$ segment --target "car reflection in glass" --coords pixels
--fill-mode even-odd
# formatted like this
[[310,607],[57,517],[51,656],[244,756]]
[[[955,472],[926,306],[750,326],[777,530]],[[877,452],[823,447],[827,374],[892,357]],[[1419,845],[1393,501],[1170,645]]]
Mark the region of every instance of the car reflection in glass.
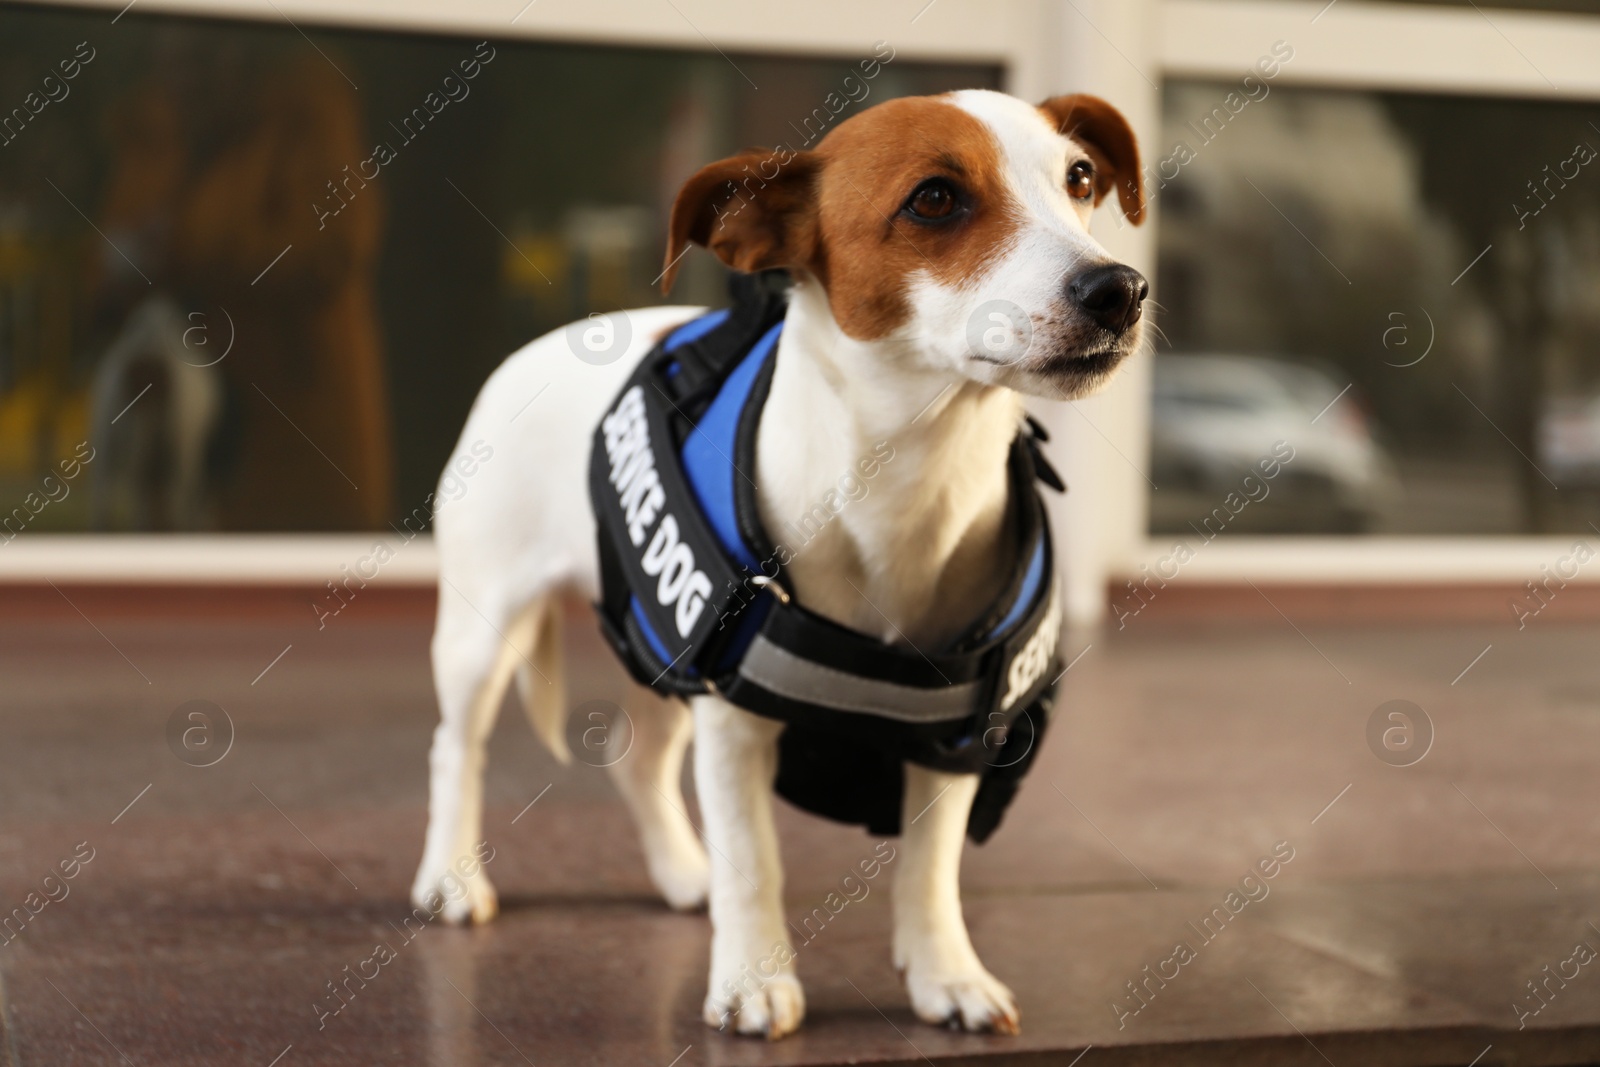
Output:
[[[1165,354],[1154,357],[1152,463],[1151,528],[1153,532],[1218,531],[1352,533],[1373,531],[1399,494],[1393,462],[1374,437],[1358,391],[1315,367],[1268,357],[1208,354]],[[1292,447],[1293,458],[1269,479],[1262,476],[1261,460],[1284,454],[1280,441]]]

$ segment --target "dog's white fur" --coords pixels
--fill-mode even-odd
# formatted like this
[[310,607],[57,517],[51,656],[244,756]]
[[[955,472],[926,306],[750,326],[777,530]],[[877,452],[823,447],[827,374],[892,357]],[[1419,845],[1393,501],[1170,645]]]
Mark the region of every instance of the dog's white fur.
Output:
[[[1030,105],[994,92],[966,92],[947,98],[985,124],[998,144],[1006,188],[1025,211],[1021,227],[981,275],[956,288],[921,272],[908,279],[910,319],[884,338],[856,341],[839,328],[821,284],[799,271],[758,436],[754,475],[763,520],[773,531],[805,514],[879,441],[891,440],[896,456],[790,565],[787,580],[800,602],[846,626],[928,650],[957,635],[986,607],[1013,562],[1003,549],[1007,509],[1005,458],[1023,411],[1015,389],[1047,397],[1078,395],[1104,380],[1065,386],[1051,371],[1073,315],[1063,293],[1072,272],[1112,260],[1086,232],[1090,207],[1062,191],[1068,165],[1086,155]],[[597,596],[595,533],[585,484],[591,432],[630,371],[660,336],[701,309],[672,307],[627,312],[633,336],[627,353],[606,367],[573,359],[559,331],[523,347],[490,376],[469,417],[457,455],[481,440],[494,448],[461,497],[436,515],[442,581],[433,656],[441,719],[432,746],[430,822],[413,894],[419,904],[441,902],[447,920],[485,922],[496,914],[496,894],[480,867],[464,895],[446,892],[454,866],[481,838],[484,748],[509,678],[515,674],[535,729],[556,754],[566,757],[557,616],[561,590]],[[634,709],[634,748],[610,769],[639,825],[651,876],[669,903],[687,909],[708,898],[714,928],[706,1021],[773,1037],[795,1030],[805,1013],[792,961],[754,989],[747,976],[787,941],[771,796],[780,724],[747,713],[712,695],[692,699],[696,785],[710,860],[689,820],[678,783],[692,712],[644,693]],[[957,870],[977,778],[907,766],[902,841],[894,885],[893,953],[919,1017],[1014,1032],[1018,1017],[1012,993],[978,961],[962,916]],[[1020,304],[1035,321],[1038,356],[1001,366],[967,357],[967,320],[995,296]]]

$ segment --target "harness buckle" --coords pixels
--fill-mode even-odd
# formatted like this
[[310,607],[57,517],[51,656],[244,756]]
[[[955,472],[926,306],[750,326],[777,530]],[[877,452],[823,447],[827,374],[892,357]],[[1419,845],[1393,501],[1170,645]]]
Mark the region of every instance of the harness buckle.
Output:
[[793,602],[789,593],[774,579],[765,575],[756,575],[749,579],[750,583],[756,587],[769,589],[783,605],[788,606]]

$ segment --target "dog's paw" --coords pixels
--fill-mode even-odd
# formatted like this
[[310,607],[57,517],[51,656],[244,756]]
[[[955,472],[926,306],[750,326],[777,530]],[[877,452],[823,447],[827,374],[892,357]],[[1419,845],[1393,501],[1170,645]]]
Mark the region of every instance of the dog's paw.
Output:
[[698,842],[692,842],[696,847],[692,849],[680,849],[668,855],[649,857],[648,869],[651,880],[671,908],[680,911],[691,911],[704,907],[707,902],[709,891],[709,865],[704,850],[698,847]]
[[715,991],[715,983],[704,1004],[703,1017],[708,1026],[721,1030],[732,1030],[742,1035],[765,1037],[770,1040],[776,1040],[796,1031],[804,1018],[805,1006],[803,991],[798,978],[789,974],[781,974],[766,981],[753,991]]
[[448,869],[436,876],[425,870],[419,871],[411,892],[411,900],[414,906],[435,914],[451,925],[486,924],[498,915],[498,897],[493,885],[481,869],[469,878],[460,878],[456,872]]
[[1012,992],[974,959],[969,965],[955,970],[918,966],[914,960],[906,970],[906,984],[914,1012],[922,1021],[970,1031],[1014,1035],[1020,1032],[1020,1017]]

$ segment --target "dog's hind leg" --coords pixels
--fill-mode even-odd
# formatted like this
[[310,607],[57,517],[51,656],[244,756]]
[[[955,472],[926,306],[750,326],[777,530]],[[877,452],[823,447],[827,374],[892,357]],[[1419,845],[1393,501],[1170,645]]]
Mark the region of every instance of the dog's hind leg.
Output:
[[515,665],[517,686],[524,710],[536,735],[561,764],[570,764],[572,757],[564,732],[568,709],[565,679],[563,628],[564,620],[559,597],[553,594],[542,597],[528,613],[534,628],[532,633],[533,649],[531,656],[518,659]]
[[959,866],[970,810],[978,787],[978,776],[943,773],[907,763],[905,769],[901,853],[893,885],[894,924],[893,951],[895,965],[903,970],[913,1009],[922,1020],[936,1024],[957,1023],[965,1030],[1015,1034],[1020,1020],[1011,991],[985,969],[972,946],[962,912],[959,889]]
[[[640,833],[651,879],[671,907],[685,911],[705,904],[709,873],[704,849],[688,817],[681,787],[683,758],[693,730],[689,711],[681,701],[663,699],[647,689],[639,688],[626,713],[631,728],[623,732],[614,725],[584,729],[584,740],[597,733],[600,743],[580,757],[590,765],[605,766],[630,809]],[[552,595],[532,612],[537,620],[532,658],[515,663],[517,683],[526,711],[537,735],[563,764],[573,759],[563,728],[568,714],[564,681],[560,601]],[[627,747],[621,755],[612,759],[611,748],[625,739]]]
[[487,922],[496,916],[498,905],[494,887],[474,855],[482,840],[483,777],[487,743],[512,674],[518,664],[530,662],[542,607],[539,602],[494,623],[481,612],[494,610],[493,605],[471,603],[451,582],[442,582],[439,615],[431,652],[441,718],[431,748],[429,821],[423,857],[412,888],[413,904],[438,911],[447,922]]
[[651,879],[671,907],[684,911],[704,905],[707,897],[709,872],[705,852],[689,819],[681,788],[682,761],[693,730],[689,709],[679,700],[661,698],[646,690],[640,690],[638,699],[631,702],[632,744],[626,754],[608,766],[612,778],[628,805],[638,826]]

